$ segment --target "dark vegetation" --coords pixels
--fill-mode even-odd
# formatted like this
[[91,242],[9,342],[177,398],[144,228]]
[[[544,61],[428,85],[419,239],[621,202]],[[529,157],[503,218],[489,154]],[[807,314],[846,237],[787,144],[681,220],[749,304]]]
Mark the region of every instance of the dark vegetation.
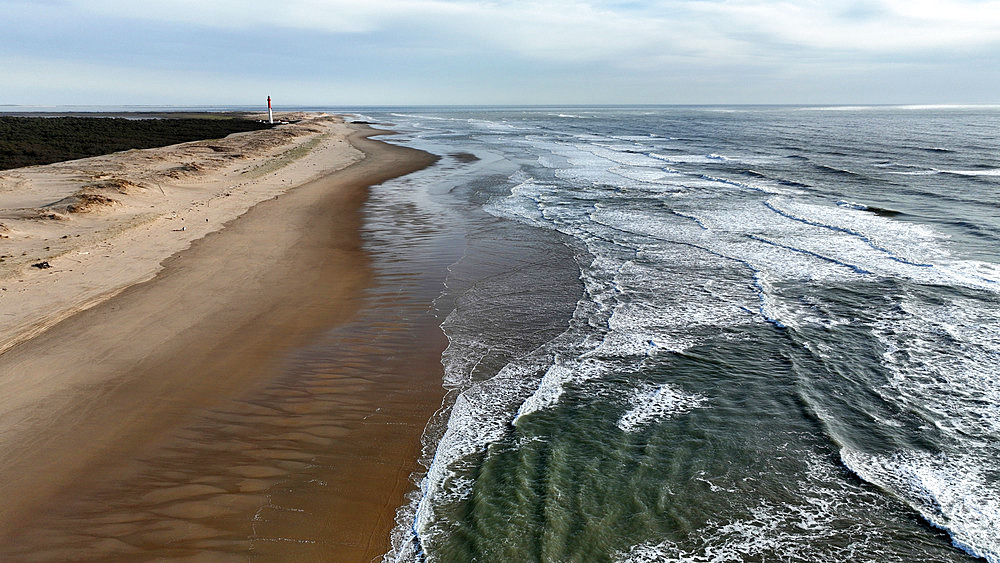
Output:
[[232,117],[145,119],[136,119],[93,117],[26,117],[0,116],[0,170],[35,165],[47,164],[132,149],[150,148],[197,140],[221,138],[233,133],[270,128],[270,124]]

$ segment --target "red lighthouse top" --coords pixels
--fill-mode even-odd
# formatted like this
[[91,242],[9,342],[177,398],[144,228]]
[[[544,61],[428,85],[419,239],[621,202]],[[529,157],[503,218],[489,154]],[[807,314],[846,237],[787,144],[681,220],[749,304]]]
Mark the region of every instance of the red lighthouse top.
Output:
[[271,98],[269,95],[267,99],[268,104],[268,108],[271,109]]

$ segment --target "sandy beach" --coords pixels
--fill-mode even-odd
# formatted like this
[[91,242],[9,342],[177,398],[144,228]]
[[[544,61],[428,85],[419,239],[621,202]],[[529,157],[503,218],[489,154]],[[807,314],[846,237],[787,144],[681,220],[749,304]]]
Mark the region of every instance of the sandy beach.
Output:
[[[363,300],[374,276],[359,235],[367,187],[433,164],[433,155],[368,139],[379,132],[329,116],[288,116],[306,119],[271,130],[0,173],[0,484],[0,554],[6,560],[27,560],[189,557],[198,560],[245,560],[249,554],[276,560],[368,560],[385,552],[396,507],[410,488],[423,425],[440,402],[438,354],[445,342],[431,322],[408,328],[409,340],[393,344],[422,350],[400,365],[364,350],[356,318],[380,315]],[[342,338],[355,357],[328,359],[319,378],[282,381],[292,352],[320,338]],[[326,494],[306,494],[288,483],[320,470]],[[306,511],[316,516],[306,525],[295,519]]]

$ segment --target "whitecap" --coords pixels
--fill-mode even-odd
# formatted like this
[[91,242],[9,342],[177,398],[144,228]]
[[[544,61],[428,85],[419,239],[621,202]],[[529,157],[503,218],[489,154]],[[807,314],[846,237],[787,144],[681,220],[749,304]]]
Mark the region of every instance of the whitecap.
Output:
[[616,425],[625,432],[634,432],[649,424],[683,414],[701,406],[706,400],[703,396],[695,394],[687,394],[669,385],[664,385],[657,387],[648,387],[638,390],[633,396],[629,402],[633,405],[631,409],[621,416]]
[[985,475],[980,465],[981,461],[967,455],[950,455],[911,451],[900,451],[890,455],[874,455],[845,447],[841,452],[841,457],[846,466],[862,478],[901,497],[933,525],[947,531],[957,547],[993,563],[1000,562],[1000,492],[996,487],[997,474]]
[[937,172],[964,176],[977,177],[983,176],[988,177],[995,177],[1000,176],[1000,169],[984,169],[972,170],[950,169],[933,169]]

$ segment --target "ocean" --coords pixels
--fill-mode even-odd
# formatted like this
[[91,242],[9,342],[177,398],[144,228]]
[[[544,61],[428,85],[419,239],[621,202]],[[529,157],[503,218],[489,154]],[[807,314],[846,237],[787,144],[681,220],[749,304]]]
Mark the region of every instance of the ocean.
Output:
[[967,561],[1000,559],[1000,107],[781,107],[481,108],[382,108],[357,115],[402,133],[391,141],[444,155],[440,165],[406,178],[406,185],[454,229],[461,224],[448,277],[434,306],[449,344],[442,357],[448,398],[424,432],[424,473],[413,476],[419,487],[398,514],[390,561]]

